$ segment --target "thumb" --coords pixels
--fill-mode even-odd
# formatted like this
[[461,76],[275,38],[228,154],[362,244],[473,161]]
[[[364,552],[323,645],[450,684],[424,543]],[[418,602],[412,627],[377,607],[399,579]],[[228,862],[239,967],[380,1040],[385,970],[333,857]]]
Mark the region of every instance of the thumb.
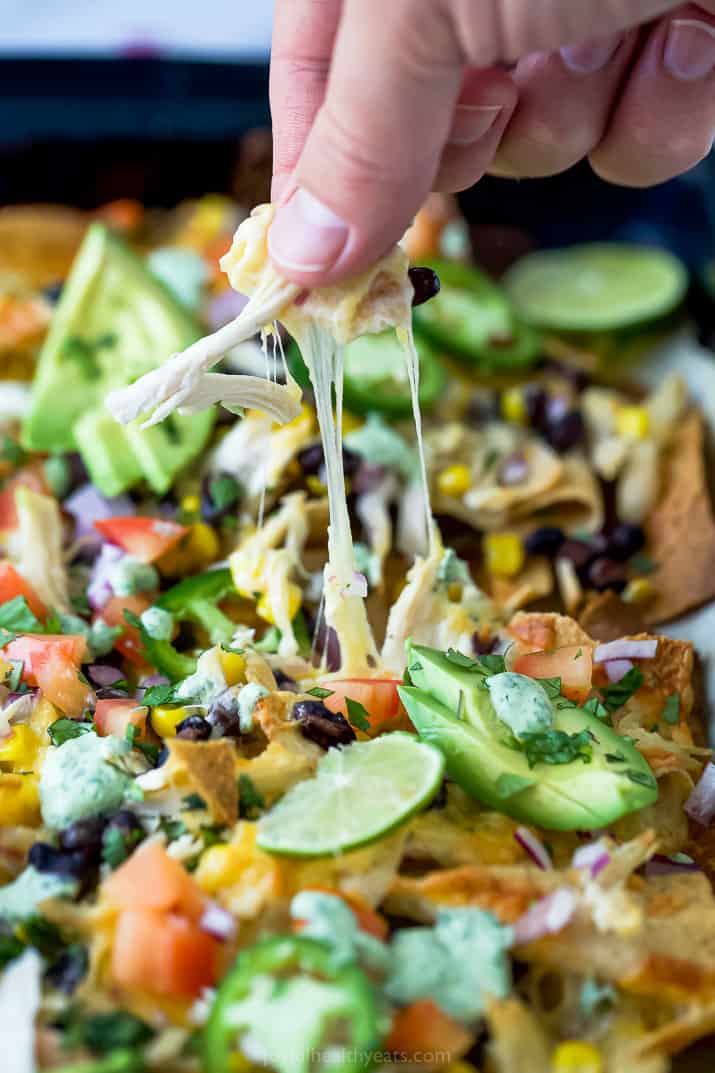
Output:
[[296,191],[279,209],[269,235],[270,256],[283,275],[305,286],[323,285],[357,271],[379,258],[403,233],[430,190],[450,128],[461,82],[462,67],[450,25],[442,24],[431,1],[416,4],[411,0],[345,0],[333,56],[326,95],[307,140],[295,172]]

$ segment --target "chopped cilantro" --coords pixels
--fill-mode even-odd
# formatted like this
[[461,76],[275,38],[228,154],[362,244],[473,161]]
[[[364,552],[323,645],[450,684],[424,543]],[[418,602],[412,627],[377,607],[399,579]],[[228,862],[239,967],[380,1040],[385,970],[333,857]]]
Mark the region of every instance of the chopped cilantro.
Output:
[[582,707],[585,712],[600,719],[605,723],[609,725],[612,723],[608,709],[598,697],[590,697]]
[[369,732],[370,728],[370,714],[361,703],[349,697],[345,697],[349,723],[356,728],[364,732]]
[[109,865],[112,869],[116,868],[126,860],[143,837],[143,833],[140,829],[123,830],[118,826],[109,825],[105,828],[102,839],[102,860]]
[[43,627],[39,619],[30,609],[25,596],[18,596],[0,605],[0,628],[16,633],[43,632]]
[[265,800],[249,775],[245,774],[241,774],[238,781],[239,799],[239,813],[242,818],[250,819],[256,811],[263,809],[265,806]]
[[192,793],[182,798],[182,811],[202,810],[206,810],[207,806],[203,798],[197,793]]
[[322,700],[333,695],[333,691],[317,686],[307,691],[308,695],[310,695]]
[[229,474],[221,474],[210,478],[208,490],[210,498],[216,511],[223,511],[237,503],[244,493],[242,485],[233,477]]
[[204,848],[208,848],[221,842],[224,829],[221,825],[202,825],[199,830],[199,833],[203,843]]
[[549,698],[553,700],[560,696],[561,690],[561,677],[553,677],[551,678],[539,678],[537,680],[547,694]]
[[586,763],[591,762],[592,752],[591,737],[586,729],[572,734],[551,728],[546,730],[523,734],[521,741],[530,768],[539,763],[557,765],[569,763],[579,759]]
[[168,841],[173,841],[187,833],[188,830],[184,822],[180,820],[170,819],[167,817],[162,817],[159,825],[160,829],[165,835]]
[[21,924],[17,930],[17,934],[27,945],[35,947],[47,961],[51,961],[60,955],[66,944],[64,939],[59,929],[55,924],[38,914],[35,914]]
[[618,752],[619,753],[608,753],[604,754],[605,760],[610,763],[620,763],[626,761],[626,758],[622,753]]
[[475,671],[479,670],[479,665],[477,661],[467,656],[455,649],[449,648],[445,654],[448,661],[456,666],[466,670]]
[[509,773],[503,773],[496,779],[495,788],[497,795],[500,799],[505,800],[527,789],[535,784],[536,779]]
[[477,661],[478,669],[489,676],[504,672],[506,668],[504,657],[498,654],[485,654],[479,656]]
[[64,1038],[69,1045],[85,1047],[94,1054],[103,1055],[110,1055],[114,1052],[129,1048],[137,1048],[147,1043],[154,1036],[154,1031],[146,1022],[126,1011],[93,1014],[85,1017],[75,1008],[71,1009],[61,1019],[60,1025],[64,1030]]
[[26,458],[26,453],[19,442],[8,435],[4,435],[0,444],[0,459],[9,463],[14,466],[18,466],[22,465]]
[[642,671],[637,667],[632,667],[620,680],[606,687],[601,691],[603,704],[609,712],[613,712],[622,707],[637,691],[645,680]]
[[272,654],[276,653],[280,644],[281,636],[280,630],[275,626],[271,626],[266,632],[261,640],[254,643],[253,648],[257,651]]
[[24,947],[22,942],[13,934],[2,932],[0,935],[0,970],[3,969],[23,952]]
[[88,722],[79,721],[64,717],[61,717],[48,726],[48,733],[53,745],[60,746],[67,741],[78,737],[84,734],[95,731],[93,725]]
[[450,647],[445,654],[448,661],[459,668],[477,673],[486,676],[494,675],[505,671],[504,657],[497,654],[490,654],[480,655],[477,659],[473,659]]
[[150,706],[155,706],[173,702],[176,698],[177,685],[169,683],[150,687],[146,689],[142,698],[142,704]]
[[680,696],[678,692],[674,692],[667,697],[661,715],[662,719],[667,723],[673,725],[678,724],[680,716]]
[[649,788],[655,788],[657,784],[654,776],[648,773],[633,769],[628,769],[622,773],[633,783],[645,786]]
[[631,557],[629,561],[630,566],[641,575],[647,575],[655,572],[658,568],[658,563],[644,553],[638,553]]
[[137,742],[135,747],[142,753],[148,762],[154,766],[158,759],[161,749],[159,745],[149,742]]
[[245,649],[233,646],[226,643],[221,643],[220,648],[223,652],[238,655],[244,655]]

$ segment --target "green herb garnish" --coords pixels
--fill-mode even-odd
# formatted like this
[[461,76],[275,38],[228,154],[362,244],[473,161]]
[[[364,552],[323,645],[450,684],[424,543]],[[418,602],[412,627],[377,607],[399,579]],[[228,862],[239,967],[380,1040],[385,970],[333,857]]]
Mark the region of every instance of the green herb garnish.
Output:
[[521,743],[530,767],[538,763],[557,765],[569,763],[578,760],[589,763],[592,757],[592,738],[588,731],[584,730],[571,734],[555,729],[522,734]]

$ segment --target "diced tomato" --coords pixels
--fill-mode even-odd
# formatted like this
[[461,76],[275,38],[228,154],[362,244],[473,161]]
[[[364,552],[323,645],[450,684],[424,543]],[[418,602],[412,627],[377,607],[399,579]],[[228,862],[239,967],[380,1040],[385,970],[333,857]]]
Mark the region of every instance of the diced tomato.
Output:
[[18,487],[23,486],[42,494],[46,494],[48,490],[42,469],[42,463],[33,463],[17,471],[6,483],[0,493],[0,531],[6,531],[14,529],[17,525],[17,514],[15,502],[15,492]]
[[86,638],[78,634],[23,634],[10,642],[3,648],[3,658],[23,662],[22,678],[30,687],[39,685],[38,670],[50,657],[51,653],[56,653],[62,662],[72,666],[76,672],[86,656],[87,652]]
[[179,862],[170,857],[158,842],[142,844],[104,883],[103,891],[110,900],[119,906],[163,912],[176,912],[196,922],[201,917],[204,907],[204,896],[195,881]]
[[20,596],[24,596],[30,609],[38,618],[44,618],[46,614],[46,608],[27,580],[21,576],[9,561],[0,561],[0,604],[7,602]]
[[115,982],[125,988],[140,989],[156,995],[179,998],[195,996],[216,982],[219,942],[185,917],[152,909],[132,907],[119,912],[112,951],[111,970]]
[[110,699],[99,699],[96,704],[94,720],[99,736],[106,736],[113,735],[120,738],[124,738],[129,725],[136,727],[138,739],[142,737],[145,731],[148,712],[148,707],[139,705],[133,700],[117,698]]
[[361,703],[370,716],[371,732],[378,731],[386,724],[394,720],[400,715],[401,703],[396,688],[401,684],[400,680],[361,678],[331,680],[324,682],[325,688],[332,690],[332,695],[323,700],[330,711],[347,716],[346,697]]
[[413,1056],[419,1061],[429,1054],[431,1063],[444,1064],[457,1060],[469,1050],[474,1041],[474,1034],[446,1013],[430,999],[420,999],[395,1012],[390,1032],[384,1043],[384,1049],[408,1058]]
[[114,596],[94,616],[94,621],[101,619],[110,626],[122,628],[123,632],[116,640],[114,647],[131,662],[138,666],[145,667],[146,663],[140,634],[138,629],[127,622],[124,616],[125,609],[139,617],[153,603],[144,593],[127,596]]
[[94,526],[108,540],[124,549],[128,553],[145,563],[152,563],[177,544],[188,532],[188,528],[175,522],[147,517],[119,516],[95,521]]
[[588,698],[592,685],[592,647],[585,645],[563,646],[551,652],[536,652],[519,655],[514,661],[511,669],[518,673],[534,678],[561,678],[561,691],[564,696],[578,704],[584,703]]
[[93,691],[86,681],[82,681],[77,664],[62,651],[59,646],[48,648],[42,655],[33,657],[33,664],[36,680],[44,698],[60,709],[66,715],[72,717],[80,717],[93,698]]
[[552,622],[544,617],[534,613],[517,618],[507,627],[507,631],[519,641],[522,648],[527,648],[531,651],[546,651],[554,648],[555,642],[555,632]]

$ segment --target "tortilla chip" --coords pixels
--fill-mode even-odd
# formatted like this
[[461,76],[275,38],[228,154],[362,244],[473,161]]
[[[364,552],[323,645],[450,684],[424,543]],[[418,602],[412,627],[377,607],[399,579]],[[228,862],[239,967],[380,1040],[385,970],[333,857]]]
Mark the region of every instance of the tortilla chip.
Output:
[[235,749],[229,741],[187,741],[175,738],[169,742],[170,758],[185,769],[188,781],[196,793],[203,799],[214,822],[231,826],[238,820],[238,794]]
[[645,625],[641,611],[636,605],[624,602],[612,589],[599,593],[594,593],[589,596],[585,605],[578,617],[579,625],[595,640],[603,643],[645,631]]
[[573,645],[593,645],[593,640],[573,618],[553,612],[527,612],[519,611],[510,621],[506,631],[520,646],[523,651],[539,651]]
[[62,205],[30,205],[8,206],[0,210],[0,273],[13,274],[29,284],[40,289],[65,279],[88,224],[88,216],[77,210]]
[[678,425],[674,440],[664,455],[662,482],[665,494],[645,522],[648,552],[658,566],[650,578],[655,590],[654,598],[644,609],[644,618],[648,624],[670,620],[715,597],[715,526],[704,464],[704,439],[703,416],[693,409]]
[[553,1068],[551,1060],[553,1045],[536,1016],[525,1003],[516,998],[489,1001],[486,1011],[486,1018],[491,1038],[488,1045],[489,1055],[492,1063],[490,1067],[501,1073],[549,1073]]
[[507,612],[512,612],[535,600],[548,596],[553,591],[553,574],[549,561],[544,557],[532,557],[518,574],[512,577],[493,577],[490,594],[497,605]]
[[433,922],[439,908],[476,907],[492,912],[504,923],[512,924],[529,908],[530,904],[563,884],[563,876],[556,871],[544,872],[530,866],[482,866],[472,865],[432,872],[421,878],[397,875],[385,903],[386,912],[424,922]]
[[[632,661],[638,666],[644,677],[643,683],[638,690],[614,716],[617,728],[636,717],[638,725],[650,730],[654,729],[667,738],[672,737],[681,744],[688,744],[687,739],[703,742],[703,727],[698,717],[693,714],[693,689],[692,684],[694,655],[692,642],[658,636],[658,650],[654,659]],[[667,698],[674,694],[679,694],[679,723],[675,726],[664,721],[662,717]],[[636,640],[650,639],[653,635],[642,633],[628,639]],[[685,732],[685,740],[676,732],[679,728]]]

